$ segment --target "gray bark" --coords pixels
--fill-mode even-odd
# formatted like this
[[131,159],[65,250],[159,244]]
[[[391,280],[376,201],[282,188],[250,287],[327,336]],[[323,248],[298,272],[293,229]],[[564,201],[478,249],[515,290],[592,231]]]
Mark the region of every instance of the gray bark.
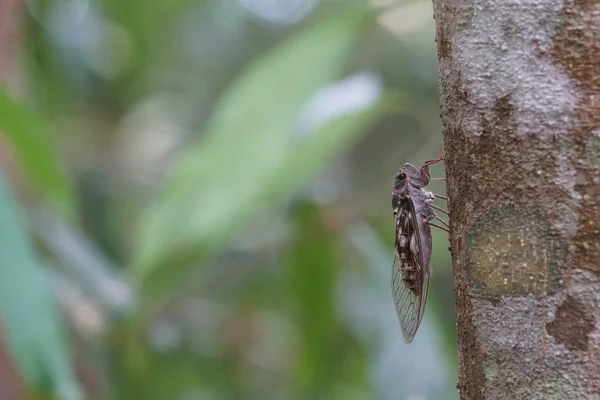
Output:
[[434,0],[439,66],[440,101],[445,147],[458,328],[459,384],[462,399],[600,399],[600,0]]

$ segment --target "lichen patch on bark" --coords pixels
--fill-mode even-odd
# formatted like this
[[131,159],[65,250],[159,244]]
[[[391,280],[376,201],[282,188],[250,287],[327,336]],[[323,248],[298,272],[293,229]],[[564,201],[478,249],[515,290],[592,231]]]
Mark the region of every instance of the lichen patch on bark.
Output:
[[555,234],[547,218],[541,210],[522,208],[507,204],[488,208],[470,227],[467,234],[467,269],[472,291],[483,297],[491,299],[499,296],[532,294],[536,297],[554,293],[560,289],[564,282],[562,273],[566,270],[567,254],[567,243]]

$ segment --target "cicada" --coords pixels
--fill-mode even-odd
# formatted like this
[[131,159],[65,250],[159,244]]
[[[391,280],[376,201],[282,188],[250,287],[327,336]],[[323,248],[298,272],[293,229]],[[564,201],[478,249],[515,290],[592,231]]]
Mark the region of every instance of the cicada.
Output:
[[[421,322],[424,312],[427,298],[429,279],[431,270],[430,265],[432,249],[432,241],[431,226],[435,226],[448,232],[449,227],[433,210],[448,213],[433,204],[434,198],[447,199],[423,189],[433,179],[430,175],[429,166],[444,160],[444,153],[439,158],[426,161],[418,168],[409,163],[405,163],[396,175],[392,195],[392,203],[395,222],[395,254],[392,271],[392,290],[399,321],[401,325],[404,339],[408,344],[412,341]],[[436,220],[441,222],[443,226],[433,224]]]

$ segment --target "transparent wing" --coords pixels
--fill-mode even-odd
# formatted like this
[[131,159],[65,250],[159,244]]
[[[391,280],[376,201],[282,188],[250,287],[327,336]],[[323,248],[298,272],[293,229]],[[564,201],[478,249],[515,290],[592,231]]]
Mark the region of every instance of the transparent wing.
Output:
[[[392,291],[399,320],[405,341],[409,343],[413,340],[423,317],[428,290],[429,274],[427,269],[423,268],[422,261],[422,249],[413,206],[411,200],[407,197],[398,202],[399,209],[396,215],[396,236],[395,255],[392,270]],[[408,280],[403,280],[403,270],[405,275]]]

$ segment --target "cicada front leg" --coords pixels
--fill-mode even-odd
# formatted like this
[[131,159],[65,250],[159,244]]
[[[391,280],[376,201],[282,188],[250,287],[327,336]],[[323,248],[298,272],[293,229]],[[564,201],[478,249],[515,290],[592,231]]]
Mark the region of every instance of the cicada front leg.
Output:
[[426,185],[432,180],[442,180],[445,178],[431,178],[430,172],[429,170],[429,166],[444,161],[445,152],[441,152],[443,153],[438,158],[430,160],[425,161],[421,166],[420,169],[420,174],[422,182]]

